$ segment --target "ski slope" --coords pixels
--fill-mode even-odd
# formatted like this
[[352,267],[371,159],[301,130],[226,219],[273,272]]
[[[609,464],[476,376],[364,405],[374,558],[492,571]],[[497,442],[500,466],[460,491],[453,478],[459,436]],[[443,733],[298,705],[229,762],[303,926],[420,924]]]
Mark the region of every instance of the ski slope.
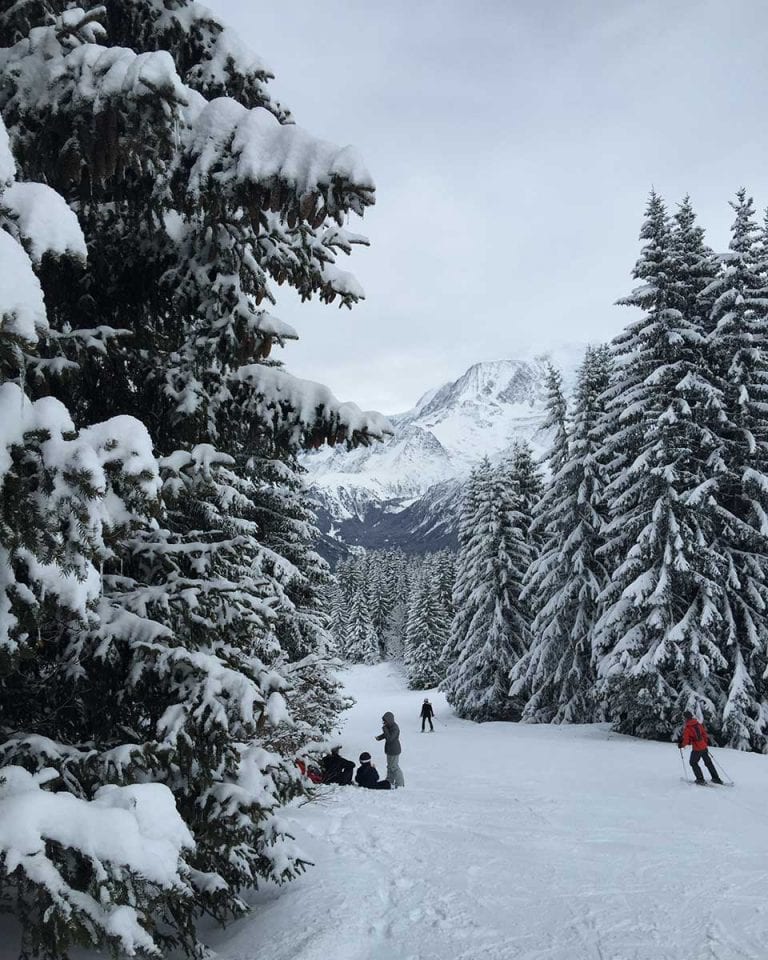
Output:
[[400,724],[406,789],[387,793],[348,787],[324,787],[318,800],[291,811],[297,837],[316,865],[303,878],[281,890],[265,890],[254,898],[254,915],[207,938],[224,960],[687,960],[766,960],[768,943],[768,758],[715,750],[737,783],[736,789],[687,787],[676,746],[617,736],[603,726],[561,727],[468,723],[451,716],[441,696],[429,693],[438,715],[435,734],[420,734],[418,715],[423,694],[407,690],[392,666],[354,667],[343,675],[358,704],[349,713],[341,740],[344,755],[353,759],[368,749],[383,774],[383,745],[374,741],[383,711],[392,710]]

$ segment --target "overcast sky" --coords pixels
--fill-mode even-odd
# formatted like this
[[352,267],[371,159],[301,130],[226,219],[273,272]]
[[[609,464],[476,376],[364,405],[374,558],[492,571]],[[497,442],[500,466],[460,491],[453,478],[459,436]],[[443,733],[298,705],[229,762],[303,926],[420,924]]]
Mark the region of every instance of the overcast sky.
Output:
[[377,205],[350,228],[368,234],[372,245],[339,264],[358,275],[368,299],[350,311],[282,296],[275,312],[298,328],[302,340],[285,348],[284,359],[293,373],[327,383],[340,398],[391,413],[406,409],[427,389],[461,374],[472,362],[511,356],[561,342],[609,339],[630,316],[612,303],[632,287],[630,272],[639,249],[637,236],[648,191],[652,184],[672,205],[689,191],[713,247],[727,246],[733,192],[745,184],[761,207],[768,202],[768,137],[766,133],[768,5],[760,0],[284,0],[207,0],[274,69],[273,93],[293,111],[296,121],[317,136],[358,147],[377,183]]

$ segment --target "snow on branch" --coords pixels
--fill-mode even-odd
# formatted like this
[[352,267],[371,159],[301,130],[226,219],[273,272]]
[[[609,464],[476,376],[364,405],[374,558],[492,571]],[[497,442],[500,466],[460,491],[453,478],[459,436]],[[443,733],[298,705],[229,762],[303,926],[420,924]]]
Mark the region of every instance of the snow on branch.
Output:
[[[58,779],[58,773],[50,768],[33,775],[18,765],[0,768],[0,871],[34,887],[37,896],[50,898],[50,911],[62,922],[85,927],[96,945],[104,937],[131,957],[141,951],[160,956],[160,950],[146,929],[152,922],[135,905],[132,887],[154,887],[156,898],[164,891],[184,897],[188,892],[182,853],[194,846],[193,838],[178,813],[171,790],[160,784],[139,784],[122,787],[107,785],[97,790],[93,800],[87,801],[66,792],[50,792],[44,785]],[[93,890],[88,892],[70,886],[65,867],[73,852],[88,863],[94,879]],[[108,873],[121,875],[127,889],[123,897],[116,896],[107,881]]]
[[[259,55],[252,50],[235,29],[222,25],[207,51],[207,56],[189,72],[189,79],[194,80],[197,87],[208,90],[217,89],[225,89],[231,84],[232,76],[238,74],[245,77],[253,77],[263,82],[275,77],[270,68]],[[191,22],[209,19],[213,16],[209,9],[194,3],[181,10],[168,11],[167,14],[179,20],[183,15]]]
[[375,185],[356,150],[318,139],[293,124],[282,124],[265,108],[248,109],[234,100],[223,97],[207,102],[201,97],[192,99],[187,114],[190,131],[187,136],[186,153],[191,166],[188,187],[191,199],[196,200],[214,185],[221,193],[234,195],[245,190],[258,207],[291,214],[318,226],[329,216],[335,216],[350,208],[360,214],[373,200]]
[[14,158],[11,152],[9,137],[1,116],[0,118],[0,189],[9,184],[14,180],[16,173],[16,167]]
[[4,334],[18,338],[29,344],[36,344],[39,334],[43,334],[49,329],[43,295],[39,280],[34,272],[29,258],[21,245],[7,233],[0,228],[0,336]]
[[268,422],[284,410],[290,410],[304,444],[319,446],[326,440],[330,445],[347,440],[353,443],[367,445],[371,440],[380,439],[394,431],[385,416],[372,411],[362,411],[355,403],[341,403],[326,386],[312,381],[300,379],[279,368],[255,364],[241,366],[232,376],[232,380],[247,385],[251,392],[247,402],[248,414]]
[[13,79],[13,93],[5,107],[9,114],[24,113],[32,106],[36,114],[47,109],[59,113],[69,105],[82,109],[83,104],[91,104],[102,110],[110,99],[129,97],[154,99],[158,96],[169,102],[187,104],[187,91],[177,74],[172,56],[166,50],[137,54],[128,48],[103,46],[96,43],[86,43],[69,50],[61,47],[56,38],[55,27],[34,29],[28,36],[9,48],[0,48],[0,71]]
[[3,193],[0,202],[17,228],[23,243],[34,263],[39,263],[46,252],[57,256],[70,256],[85,260],[87,255],[85,239],[76,216],[61,195],[42,183],[18,182],[9,186]]

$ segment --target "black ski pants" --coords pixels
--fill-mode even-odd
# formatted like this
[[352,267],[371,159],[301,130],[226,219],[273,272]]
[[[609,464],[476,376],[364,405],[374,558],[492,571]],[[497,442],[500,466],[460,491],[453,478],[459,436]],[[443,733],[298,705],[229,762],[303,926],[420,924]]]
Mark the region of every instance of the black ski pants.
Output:
[[344,765],[342,771],[340,772],[338,782],[343,785],[351,785],[355,766],[353,761],[343,760]]
[[421,732],[425,732],[425,725],[428,721],[431,731],[434,731],[434,729],[431,716],[425,715],[427,716],[422,716],[422,721]]
[[344,758],[339,758],[339,764],[333,771],[324,778],[324,782],[330,784],[351,785],[352,779],[355,767],[355,763]]
[[708,749],[700,750],[692,750],[690,754],[689,762],[694,774],[696,780],[701,781],[705,779],[698,763],[703,760],[705,765],[713,780],[720,780],[719,775],[709,754]]

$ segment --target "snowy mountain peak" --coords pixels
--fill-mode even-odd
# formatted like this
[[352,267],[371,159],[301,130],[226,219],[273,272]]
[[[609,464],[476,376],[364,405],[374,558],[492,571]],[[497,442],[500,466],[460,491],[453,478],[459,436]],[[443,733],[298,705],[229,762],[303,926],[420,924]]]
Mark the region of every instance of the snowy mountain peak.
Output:
[[[425,525],[441,529],[441,546],[446,543],[441,516],[448,501],[445,495],[430,496],[430,490],[451,490],[450,502],[456,507],[456,486],[482,457],[502,457],[516,440],[526,439],[540,456],[548,443],[541,430],[544,417],[545,389],[548,355],[525,358],[509,358],[475,363],[457,379],[425,393],[413,409],[390,418],[396,432],[383,443],[351,451],[340,448],[326,448],[306,456],[303,462],[320,507],[321,528],[338,529],[341,539],[365,545],[370,535],[379,544],[390,532],[398,543],[412,533],[423,549],[425,541],[415,528]],[[563,348],[554,359],[563,369],[566,385],[581,356],[582,347]],[[403,516],[396,522],[393,516],[402,512]]]
[[501,360],[474,364],[457,380],[438,389],[427,402],[402,416],[402,422],[419,422],[429,429],[456,416],[473,416],[480,415],[484,423],[501,407],[519,406],[517,413],[523,414],[542,404],[546,363],[543,359],[533,360]]

